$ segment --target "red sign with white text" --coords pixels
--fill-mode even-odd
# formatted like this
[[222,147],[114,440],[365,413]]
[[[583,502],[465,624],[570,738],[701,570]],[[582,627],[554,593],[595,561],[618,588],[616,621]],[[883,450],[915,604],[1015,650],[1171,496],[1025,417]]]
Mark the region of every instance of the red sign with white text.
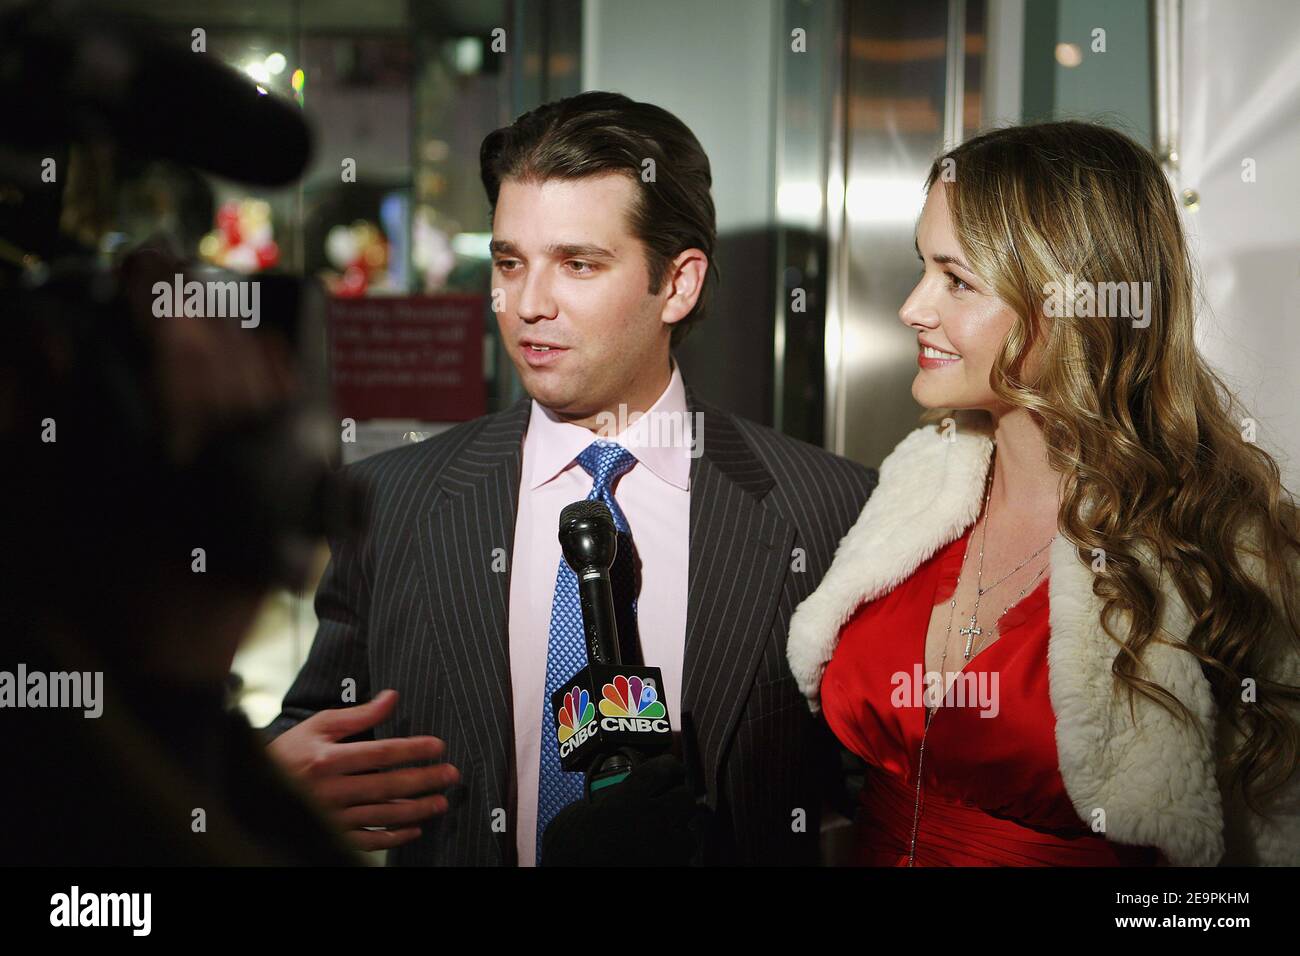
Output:
[[360,421],[381,418],[415,419],[430,422],[467,421],[486,413],[486,397],[483,373],[483,330],[485,297],[474,295],[419,296],[330,299],[327,306],[331,376],[337,414]]

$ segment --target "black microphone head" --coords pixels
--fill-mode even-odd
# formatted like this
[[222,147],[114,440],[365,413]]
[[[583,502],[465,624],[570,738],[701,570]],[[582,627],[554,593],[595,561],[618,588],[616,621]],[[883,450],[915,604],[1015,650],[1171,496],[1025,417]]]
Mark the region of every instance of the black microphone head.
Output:
[[559,539],[565,559],[575,573],[594,568],[605,571],[612,565],[617,549],[617,530],[612,516],[607,506],[599,500],[585,500],[569,504],[562,510],[559,521]]

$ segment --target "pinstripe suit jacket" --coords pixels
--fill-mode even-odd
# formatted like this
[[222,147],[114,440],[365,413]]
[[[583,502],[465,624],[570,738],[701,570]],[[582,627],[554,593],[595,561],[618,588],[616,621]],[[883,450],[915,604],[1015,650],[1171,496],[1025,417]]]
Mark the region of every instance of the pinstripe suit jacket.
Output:
[[[404,865],[515,863],[513,729],[507,624],[509,568],[530,402],[524,398],[506,410],[349,466],[366,490],[368,525],[355,539],[331,541],[332,557],[315,597],[320,626],[307,661],[266,733],[270,739],[319,710],[339,706],[343,680],[356,679],[358,701],[390,686],[401,694],[395,716],[375,729],[378,737],[434,734],[447,742],[447,759],[462,771],[445,814],[424,824],[422,837],[390,853],[390,863]],[[725,860],[740,863],[816,862],[822,785],[836,751],[825,730],[809,713],[785,659],[787,625],[794,608],[816,587],[876,483],[875,471],[698,401],[688,387],[687,408],[703,415],[701,452],[691,463],[689,569],[682,707],[693,715],[709,799],[719,821]]]

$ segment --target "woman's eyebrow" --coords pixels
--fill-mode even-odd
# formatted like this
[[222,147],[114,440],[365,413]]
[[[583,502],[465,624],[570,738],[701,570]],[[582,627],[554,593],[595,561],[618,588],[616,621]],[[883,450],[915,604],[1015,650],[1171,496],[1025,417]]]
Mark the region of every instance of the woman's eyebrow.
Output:
[[[956,265],[972,275],[975,275],[974,271],[959,257],[943,254],[935,254],[930,257],[932,261],[939,265],[952,264]],[[924,262],[925,258],[919,250],[919,245],[914,237],[914,247],[916,250],[918,259]]]
[[963,260],[958,257],[942,254],[936,254],[931,257],[933,261],[939,264],[953,264],[974,275],[973,271]]

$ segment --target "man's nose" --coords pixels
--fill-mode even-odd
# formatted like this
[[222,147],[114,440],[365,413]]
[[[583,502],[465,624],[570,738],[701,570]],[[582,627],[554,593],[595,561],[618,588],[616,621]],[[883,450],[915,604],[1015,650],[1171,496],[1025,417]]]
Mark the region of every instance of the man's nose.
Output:
[[519,291],[519,299],[517,307],[518,314],[523,321],[530,322],[555,317],[556,309],[551,281],[544,271],[531,271],[526,276]]

